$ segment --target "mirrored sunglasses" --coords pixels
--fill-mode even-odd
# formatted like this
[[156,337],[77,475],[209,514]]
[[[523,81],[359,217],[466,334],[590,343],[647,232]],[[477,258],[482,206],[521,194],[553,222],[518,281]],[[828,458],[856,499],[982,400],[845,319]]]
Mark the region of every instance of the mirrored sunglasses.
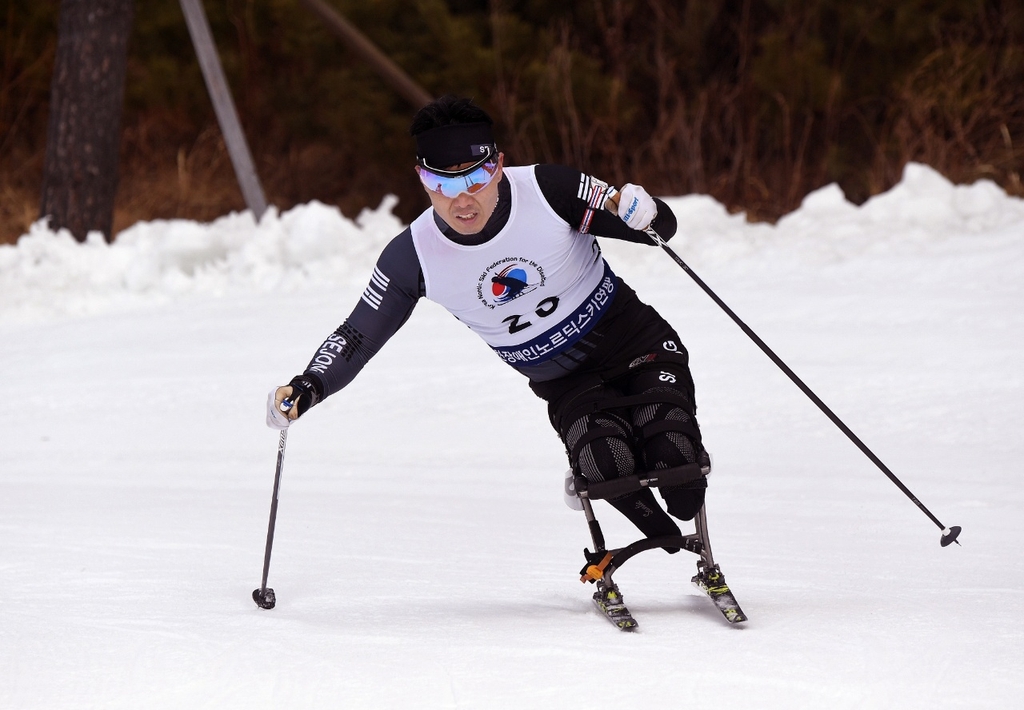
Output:
[[453,198],[462,193],[474,194],[484,189],[492,182],[498,171],[498,162],[492,155],[488,155],[482,161],[463,170],[455,171],[446,171],[427,166],[421,160],[418,172],[421,181],[427,190],[438,193],[448,198]]

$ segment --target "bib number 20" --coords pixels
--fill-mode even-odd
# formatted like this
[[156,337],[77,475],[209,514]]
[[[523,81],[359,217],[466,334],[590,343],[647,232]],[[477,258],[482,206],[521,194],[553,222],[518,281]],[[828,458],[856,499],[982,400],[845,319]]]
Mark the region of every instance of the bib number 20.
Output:
[[[544,299],[537,304],[534,313],[538,318],[545,318],[553,314],[556,310],[559,304],[559,299],[553,296]],[[511,335],[526,329],[534,324],[531,320],[522,320],[528,316],[522,315],[511,315],[501,321],[509,324],[508,331]]]

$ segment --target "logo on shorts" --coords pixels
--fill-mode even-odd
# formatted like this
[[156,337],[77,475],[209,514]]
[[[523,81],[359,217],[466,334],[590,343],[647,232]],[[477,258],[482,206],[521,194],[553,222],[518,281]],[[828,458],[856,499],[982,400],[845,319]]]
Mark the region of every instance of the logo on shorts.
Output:
[[634,368],[646,363],[653,362],[657,357],[657,353],[652,353],[636,358],[630,363],[629,368],[630,369]]
[[543,268],[531,260],[509,257],[492,264],[479,277],[477,287],[477,296],[485,306],[492,309],[514,300],[543,286],[546,280]]

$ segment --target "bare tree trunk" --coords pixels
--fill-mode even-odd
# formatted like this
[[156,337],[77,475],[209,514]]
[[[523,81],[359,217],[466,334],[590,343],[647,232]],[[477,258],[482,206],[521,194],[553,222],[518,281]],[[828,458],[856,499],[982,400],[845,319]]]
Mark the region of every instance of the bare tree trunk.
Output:
[[110,241],[118,176],[118,156],[127,56],[127,45],[133,19],[133,0],[61,0],[58,29],[58,41],[51,87],[50,108],[40,214],[47,218],[52,229],[67,228],[80,242],[90,230],[100,231]]

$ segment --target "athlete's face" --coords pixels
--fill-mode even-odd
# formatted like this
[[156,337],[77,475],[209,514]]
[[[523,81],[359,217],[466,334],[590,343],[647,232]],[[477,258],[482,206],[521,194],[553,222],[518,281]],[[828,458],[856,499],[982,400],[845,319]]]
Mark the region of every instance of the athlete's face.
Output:
[[[502,179],[503,153],[498,153],[497,174],[485,187],[474,193],[463,192],[452,199],[425,187],[433,208],[441,218],[459,234],[470,235],[480,232],[495,210],[498,197],[498,184]],[[466,163],[456,166],[447,166],[445,170],[459,170],[473,165],[473,163]],[[421,170],[418,165],[415,170]]]

